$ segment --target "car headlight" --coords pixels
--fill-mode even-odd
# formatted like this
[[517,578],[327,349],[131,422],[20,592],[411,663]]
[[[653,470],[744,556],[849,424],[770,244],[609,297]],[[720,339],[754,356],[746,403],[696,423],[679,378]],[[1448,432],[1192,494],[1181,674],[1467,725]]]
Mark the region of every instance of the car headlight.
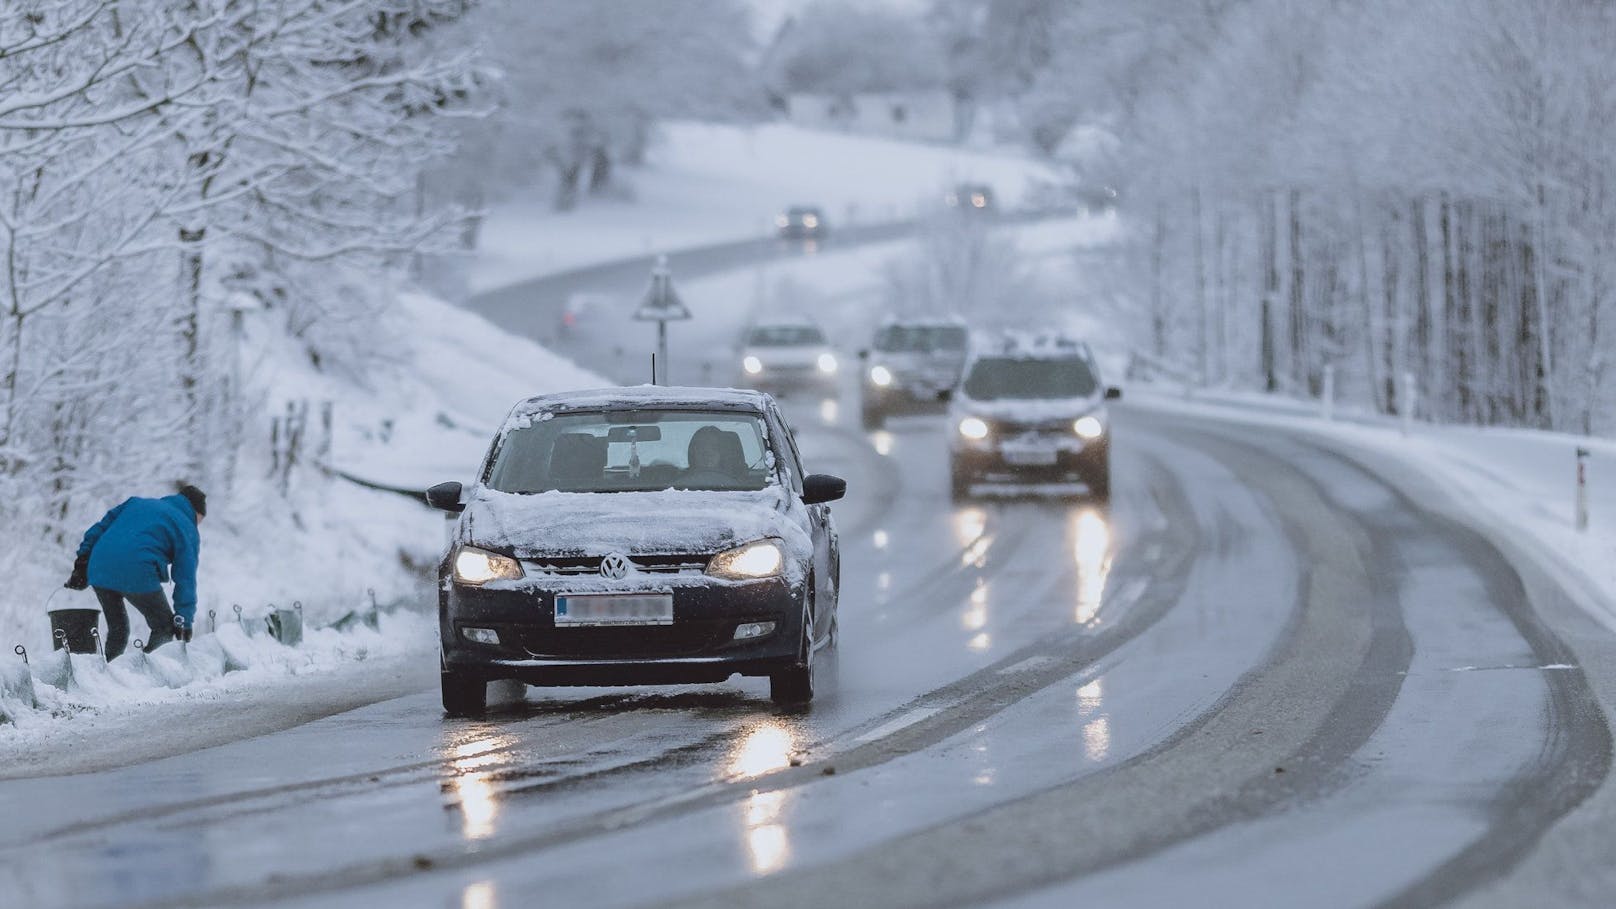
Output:
[[976,417],[966,417],[959,424],[959,432],[968,439],[979,440],[986,438],[989,433],[989,427],[984,421]]
[[806,228],[812,229],[817,227],[819,223],[819,219],[813,215],[805,215],[802,220],[803,224]]
[[821,353],[817,359],[817,366],[820,371],[827,374],[834,373],[837,369],[838,364],[834,356],[829,353]]
[[786,215],[778,215],[775,222],[778,228],[785,228],[789,226],[790,220]]
[[509,557],[462,544],[456,552],[453,562],[453,577],[455,582],[469,586],[481,586],[492,581],[521,579],[524,575],[520,563]]
[[1074,432],[1084,440],[1093,440],[1102,436],[1105,432],[1105,426],[1099,419],[1093,416],[1085,416],[1076,420],[1073,425]]
[[711,576],[731,580],[744,580],[771,577],[779,575],[784,559],[784,553],[779,543],[773,540],[760,540],[719,553],[710,560],[705,573]]
[[746,373],[753,375],[761,373],[763,369],[763,365],[760,359],[755,356],[746,356],[743,360],[742,366]]
[[882,365],[877,365],[872,367],[869,374],[871,382],[875,385],[881,387],[887,387],[893,382],[893,376],[889,369]]

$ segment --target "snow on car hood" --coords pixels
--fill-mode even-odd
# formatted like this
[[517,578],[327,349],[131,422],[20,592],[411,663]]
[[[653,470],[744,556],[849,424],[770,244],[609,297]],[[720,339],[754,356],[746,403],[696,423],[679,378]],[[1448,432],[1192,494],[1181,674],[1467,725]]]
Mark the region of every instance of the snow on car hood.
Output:
[[1098,396],[1087,398],[1033,399],[1002,399],[990,401],[964,399],[958,404],[961,417],[967,415],[993,419],[1027,422],[1073,418],[1096,412],[1104,401]]
[[684,491],[510,494],[478,488],[469,501],[459,530],[459,541],[511,553],[519,558],[603,556],[613,552],[629,555],[710,554],[766,537],[780,537],[793,561],[810,557],[813,545],[807,534],[804,505],[775,486],[761,491]]
[[828,346],[820,345],[806,345],[802,346],[770,346],[748,347],[744,355],[755,356],[766,366],[816,366],[820,355],[832,352]]

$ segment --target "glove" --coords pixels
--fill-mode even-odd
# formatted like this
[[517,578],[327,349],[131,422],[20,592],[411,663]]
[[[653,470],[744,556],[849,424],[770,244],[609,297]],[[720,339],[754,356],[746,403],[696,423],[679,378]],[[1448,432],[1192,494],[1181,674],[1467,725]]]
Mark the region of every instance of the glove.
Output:
[[74,566],[69,578],[64,585],[65,588],[73,590],[83,590],[89,587],[87,572],[88,568],[89,554],[78,555],[75,561]]

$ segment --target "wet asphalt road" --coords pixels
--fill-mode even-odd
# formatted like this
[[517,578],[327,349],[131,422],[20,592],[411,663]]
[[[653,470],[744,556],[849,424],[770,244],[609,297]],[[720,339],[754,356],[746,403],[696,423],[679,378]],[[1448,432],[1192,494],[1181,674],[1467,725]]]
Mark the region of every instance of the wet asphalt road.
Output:
[[[482,721],[443,720],[435,691],[382,703],[250,741],[94,776],[0,783],[10,819],[0,830],[0,889],[6,906],[410,905],[443,907],[697,905],[725,906],[1428,905],[1502,886],[1549,828],[1602,784],[1610,767],[1610,734],[1579,658],[1533,608],[1521,578],[1490,541],[1414,504],[1364,469],[1301,438],[1120,406],[1115,416],[1115,505],[1104,515],[1073,495],[988,495],[951,505],[941,418],[901,418],[879,433],[860,432],[850,389],[837,401],[787,400],[810,469],[847,476],[851,495],[835,509],[845,550],[835,687],[805,715],[774,711],[762,680],[675,689],[533,690]],[[619,339],[587,330],[566,340],[583,361]]]

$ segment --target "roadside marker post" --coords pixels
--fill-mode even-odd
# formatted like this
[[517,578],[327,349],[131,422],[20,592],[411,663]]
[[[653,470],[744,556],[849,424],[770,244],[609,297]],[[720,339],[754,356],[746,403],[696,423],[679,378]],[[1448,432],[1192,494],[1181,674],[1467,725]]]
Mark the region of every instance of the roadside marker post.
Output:
[[1321,416],[1324,421],[1329,422],[1334,420],[1335,372],[1334,364],[1324,366],[1322,378],[1321,405]]
[[1415,383],[1415,377],[1413,372],[1403,372],[1402,377],[1402,395],[1399,402],[1402,430],[1404,436],[1410,435],[1412,431],[1415,411],[1417,406],[1417,389]]
[[1587,462],[1590,456],[1590,449],[1579,446],[1576,450],[1576,528],[1579,532],[1586,532],[1590,523],[1588,494],[1587,487]]
[[[633,316],[636,321],[653,321],[657,323],[658,333],[658,345],[653,370],[653,384],[667,384],[669,369],[667,333],[667,322],[689,320],[692,315],[674,289],[666,256],[659,256],[652,271],[650,284]],[[661,382],[657,381],[656,372],[660,372]]]

